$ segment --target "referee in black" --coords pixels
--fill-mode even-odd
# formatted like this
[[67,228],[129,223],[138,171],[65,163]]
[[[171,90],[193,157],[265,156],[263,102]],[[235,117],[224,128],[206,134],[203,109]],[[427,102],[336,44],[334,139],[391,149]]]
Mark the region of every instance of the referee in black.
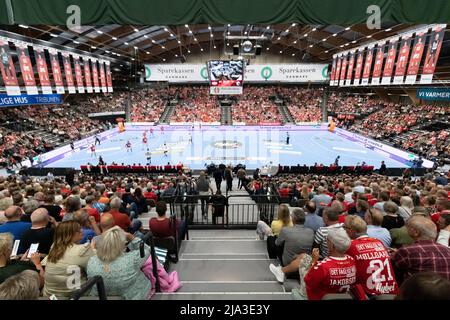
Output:
[[290,136],[288,131],[286,134],[287,134],[286,139],[286,145],[289,145],[290,140]]

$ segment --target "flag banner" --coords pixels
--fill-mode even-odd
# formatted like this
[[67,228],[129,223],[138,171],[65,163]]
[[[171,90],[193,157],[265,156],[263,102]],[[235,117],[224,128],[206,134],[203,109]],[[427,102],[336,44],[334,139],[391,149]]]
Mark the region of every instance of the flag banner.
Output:
[[34,95],[38,94],[38,92],[34,75],[34,72],[28,50],[28,43],[18,41],[14,42],[17,52],[21,73],[25,88],[28,95]]
[[9,96],[4,94],[0,94],[0,107],[6,107],[32,105],[55,104],[61,104],[63,101],[61,95],[57,94],[44,94],[30,95],[24,94],[16,96]]
[[363,62],[363,49],[359,49],[358,57],[357,57],[355,73],[354,80],[354,85],[359,87],[360,83],[361,74]]
[[113,88],[111,72],[110,65],[110,61],[105,61],[106,67],[106,79],[108,92],[113,92]]
[[63,82],[61,69],[59,61],[58,52],[57,50],[52,49],[48,49],[49,54],[52,68],[52,73],[54,84],[55,82],[56,92],[59,94],[64,94],[65,90]]
[[349,60],[347,73],[345,85],[347,86],[351,85],[352,80],[353,70],[355,62],[355,53],[354,51],[350,53],[350,55]]
[[41,87],[41,90],[43,94],[53,94],[52,90],[49,74],[45,56],[45,52],[43,47],[39,46],[34,46],[33,49],[37,67],[38,75]]
[[72,94],[76,93],[74,79],[73,80],[72,68],[70,58],[70,53],[66,52],[61,52],[63,59],[63,63],[66,80],[67,85],[68,89],[68,92]]
[[107,91],[106,77],[105,72],[104,65],[104,61],[100,60],[99,61],[99,70],[100,74],[101,90],[104,93],[108,92]]
[[393,70],[395,62],[396,57],[396,53],[398,42],[398,38],[396,38],[390,40],[388,46],[388,51],[383,73],[382,84],[389,85],[391,84],[391,79],[393,74]]
[[348,62],[348,53],[344,53],[343,58],[340,75],[339,81],[339,85],[342,86],[343,86],[345,81],[346,75],[347,66]]
[[424,50],[426,35],[429,29],[425,29],[420,31],[416,32],[416,36],[414,42],[413,48],[410,59],[408,67],[407,74],[405,82],[407,84],[415,84],[417,77]]
[[86,85],[86,89],[88,93],[92,93],[93,91],[91,76],[90,67],[89,57],[83,56],[84,68],[85,81]]
[[335,56],[333,59],[331,72],[330,77],[330,86],[335,86],[335,81],[334,83],[335,78],[336,68],[337,57]]
[[335,76],[335,85],[338,85],[339,83],[340,72],[342,63],[342,56],[339,55],[337,59],[336,73]]
[[1,59],[0,66],[3,82],[4,83],[7,95],[19,95],[21,94],[20,90],[13,60],[9,50],[9,45],[7,40],[0,37],[0,51]]
[[374,45],[370,45],[367,50],[365,62],[363,71],[362,82],[361,84],[364,85],[368,85],[371,72],[372,63],[373,61],[373,57]]
[[77,85],[77,89],[79,93],[85,93],[85,89],[84,85],[83,80],[82,70],[80,62],[80,57],[77,55],[74,54],[72,55],[74,63],[75,77]]
[[380,79],[382,71],[384,52],[385,47],[383,43],[379,43],[377,49],[373,73],[372,74],[371,84],[374,85],[379,85],[380,83]]
[[394,84],[403,84],[406,71],[407,62],[408,62],[410,48],[411,42],[411,38],[412,34],[408,34],[410,35],[406,35],[402,36],[402,40],[400,45],[399,56],[397,60],[396,68],[395,73],[394,80]]
[[439,56],[443,41],[445,30],[446,24],[442,25],[439,25],[433,28],[433,32],[431,34],[429,43],[420,81],[421,84],[427,84],[432,83],[433,76],[435,71]]
[[94,86],[94,90],[97,94],[98,93],[100,92],[100,88],[98,74],[97,64],[97,60],[95,59],[91,59],[92,67],[92,73]]

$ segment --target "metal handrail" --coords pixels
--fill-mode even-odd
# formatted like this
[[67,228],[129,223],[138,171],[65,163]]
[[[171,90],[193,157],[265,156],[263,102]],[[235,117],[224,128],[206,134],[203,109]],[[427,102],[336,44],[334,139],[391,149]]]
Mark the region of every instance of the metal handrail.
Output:
[[107,297],[103,279],[100,275],[97,275],[87,280],[80,289],[74,292],[70,300],[78,300],[87,293],[90,292],[94,285],[96,285],[99,300],[107,300]]
[[155,247],[152,233],[150,231],[145,234],[145,235],[140,244],[140,254],[142,259],[145,255],[144,246],[144,244],[148,244],[150,247],[151,256],[152,262],[152,271],[153,275],[155,278],[155,291],[157,292],[161,292],[160,285],[159,277],[157,269],[157,259],[155,251]]

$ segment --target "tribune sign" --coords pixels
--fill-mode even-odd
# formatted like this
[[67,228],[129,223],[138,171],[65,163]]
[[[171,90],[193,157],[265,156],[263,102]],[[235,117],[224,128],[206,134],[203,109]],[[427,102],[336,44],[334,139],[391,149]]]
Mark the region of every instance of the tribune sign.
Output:
[[[271,64],[267,65],[247,65],[244,74],[244,82],[292,82],[296,83],[319,82],[324,82],[328,81],[328,64]],[[145,64],[145,81],[190,82],[208,82],[208,75],[206,65],[200,64]]]

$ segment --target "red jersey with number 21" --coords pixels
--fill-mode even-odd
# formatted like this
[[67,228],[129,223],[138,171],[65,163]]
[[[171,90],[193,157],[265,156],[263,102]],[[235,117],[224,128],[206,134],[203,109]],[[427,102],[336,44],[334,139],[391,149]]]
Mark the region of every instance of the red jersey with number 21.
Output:
[[388,253],[382,242],[377,239],[366,236],[362,236],[352,241],[351,245],[347,252],[347,254],[353,257],[355,261],[357,270],[357,283],[362,285],[366,293],[370,295],[391,294],[396,294],[398,291],[398,287]]
[[304,279],[305,282],[307,295],[309,300],[321,300],[324,295],[331,293],[344,293],[349,291],[350,287],[356,283],[356,269],[354,259],[346,254],[344,257],[329,257],[319,262],[309,270]]

